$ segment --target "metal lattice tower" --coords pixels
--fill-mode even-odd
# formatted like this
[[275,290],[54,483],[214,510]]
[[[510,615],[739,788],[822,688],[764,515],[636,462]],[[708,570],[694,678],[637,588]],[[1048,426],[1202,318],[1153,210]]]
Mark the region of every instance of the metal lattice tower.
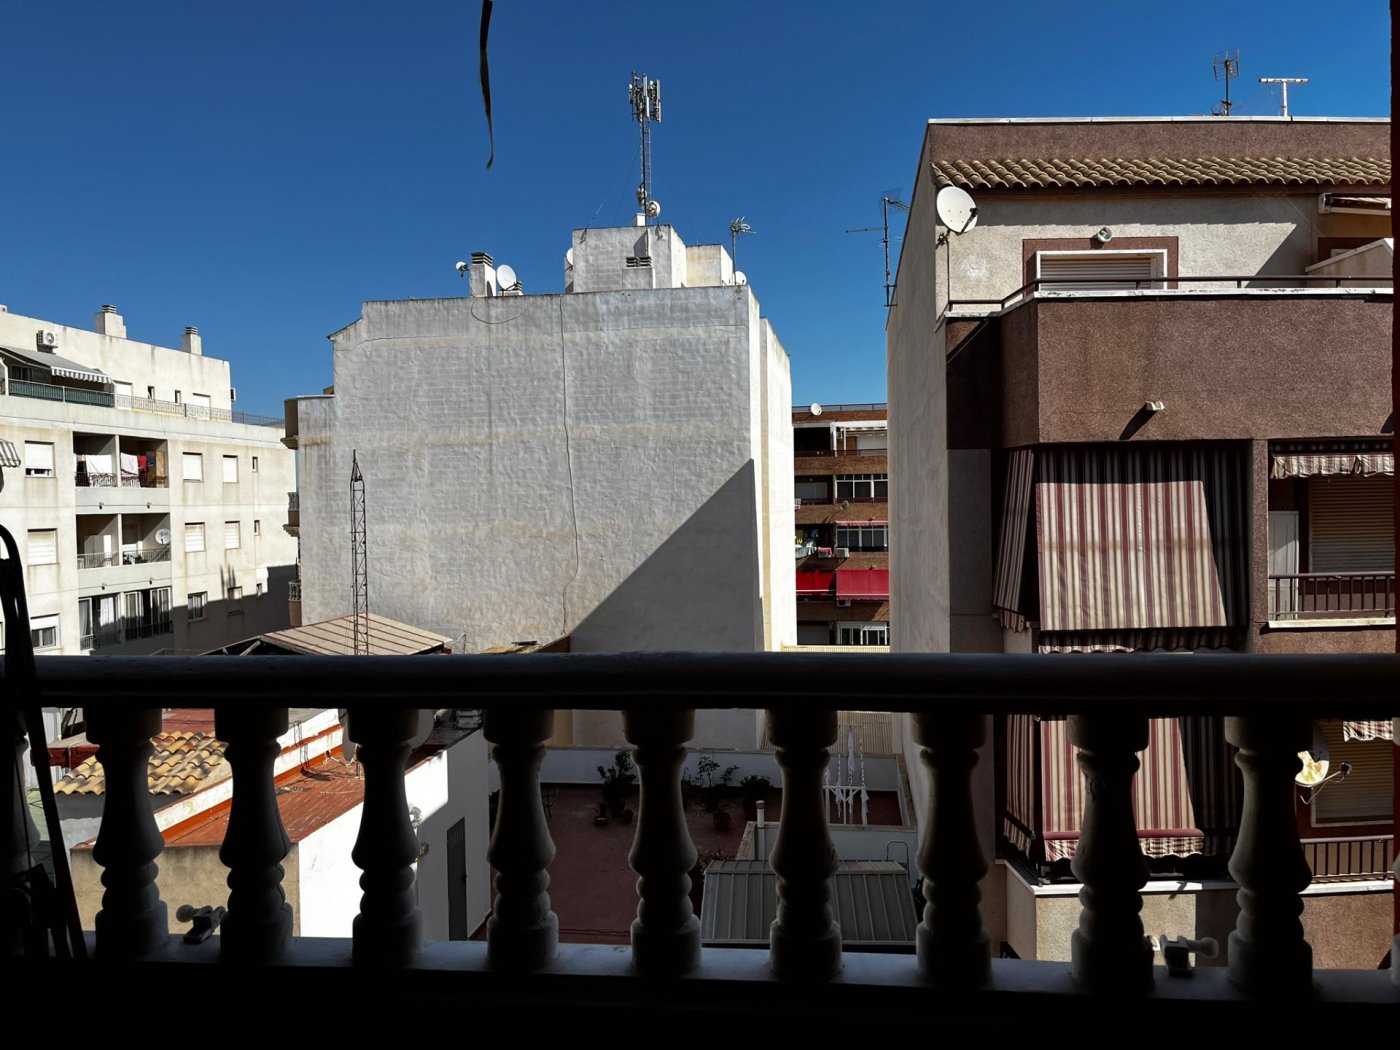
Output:
[[353,625],[354,632],[353,651],[355,655],[368,655],[370,650],[366,525],[366,500],[364,479],[358,463],[356,449],[352,452],[351,493],[351,554]]
[[660,212],[652,198],[651,124],[661,122],[660,81],[633,72],[629,88],[629,97],[634,117],[640,125],[640,143],[641,182],[636,192],[639,208],[645,218],[646,224],[650,224]]

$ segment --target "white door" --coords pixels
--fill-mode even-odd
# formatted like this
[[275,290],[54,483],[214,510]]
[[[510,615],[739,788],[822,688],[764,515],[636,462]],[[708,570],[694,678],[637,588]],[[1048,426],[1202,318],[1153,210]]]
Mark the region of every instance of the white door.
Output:
[[1296,575],[1299,570],[1299,516],[1297,511],[1270,511],[1268,516],[1269,544],[1269,573],[1270,619],[1295,619],[1298,609],[1299,581],[1274,577]]

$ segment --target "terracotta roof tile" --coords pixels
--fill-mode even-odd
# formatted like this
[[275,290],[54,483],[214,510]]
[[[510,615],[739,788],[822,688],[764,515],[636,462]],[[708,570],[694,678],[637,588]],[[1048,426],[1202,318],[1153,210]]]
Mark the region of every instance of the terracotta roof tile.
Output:
[[1388,185],[1392,174],[1389,158],[1203,158],[1077,159],[994,159],[972,160],[948,159],[932,161],[933,176],[939,185],[956,185],[970,189],[1151,186],[1271,185]]
[[[148,784],[152,793],[162,795],[181,795],[193,793],[209,780],[225,772],[224,744],[209,734],[185,731],[162,733],[153,738],[154,750],[148,765]],[[63,794],[99,795],[105,792],[105,776],[101,763],[94,757],[87,759],[53,786],[56,793]]]

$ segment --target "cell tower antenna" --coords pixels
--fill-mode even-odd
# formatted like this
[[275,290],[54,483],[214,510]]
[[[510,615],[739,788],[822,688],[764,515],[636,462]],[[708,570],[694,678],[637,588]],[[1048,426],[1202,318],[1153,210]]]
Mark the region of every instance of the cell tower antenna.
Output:
[[629,96],[634,118],[639,123],[641,180],[636,192],[639,209],[644,219],[643,225],[650,225],[660,215],[660,206],[652,196],[651,124],[661,122],[661,91],[659,79],[651,79],[647,75],[633,72],[629,88]]
[[353,624],[353,655],[370,655],[368,587],[365,484],[355,449],[352,453],[352,467],[350,483],[351,507],[351,556]]
[[1218,81],[1223,79],[1225,83],[1225,96],[1212,111],[1213,115],[1229,117],[1233,104],[1230,95],[1230,83],[1239,77],[1240,70],[1239,49],[1234,49],[1218,54],[1213,58],[1212,67],[1214,79]]
[[882,244],[884,253],[885,295],[885,304],[887,308],[893,305],[894,287],[892,280],[890,266],[890,247],[889,215],[891,206],[906,212],[910,211],[907,203],[887,193],[881,196],[882,208],[882,227],[849,228],[844,231],[849,234],[854,233],[882,232]]
[[1289,117],[1288,102],[1288,88],[1290,84],[1300,85],[1309,83],[1310,78],[1268,77],[1259,77],[1258,82],[1262,84],[1280,84],[1282,88],[1281,111],[1281,117]]

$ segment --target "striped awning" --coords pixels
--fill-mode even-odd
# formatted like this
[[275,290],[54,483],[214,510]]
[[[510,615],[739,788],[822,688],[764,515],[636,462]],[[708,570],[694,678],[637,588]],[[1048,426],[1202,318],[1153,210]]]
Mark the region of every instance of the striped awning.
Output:
[[[1209,836],[1197,818],[1199,804],[1210,814],[1238,812],[1228,808],[1236,793],[1214,783],[1233,784],[1226,751],[1207,767],[1201,760],[1200,739],[1219,745],[1224,740],[1190,725],[1184,733],[1182,724],[1204,721],[1199,719],[1149,719],[1149,746],[1139,754],[1140,768],[1133,781],[1133,805],[1142,853],[1151,857],[1184,856],[1229,846],[1238,819],[1226,816],[1225,827],[1213,828]],[[1034,860],[1050,863],[1072,858],[1083,829],[1086,786],[1070,742],[1067,720],[1018,715],[1007,718],[1007,808],[1002,827],[1007,840]]]
[[1175,445],[1164,447],[1047,446],[1039,452],[1036,491],[1041,629],[1051,632],[1141,631],[1230,627],[1243,622],[1247,577],[1248,526],[1243,496],[1247,489],[1242,455],[1225,446]]
[[993,600],[994,614],[1004,628],[1019,632],[1026,630],[1027,622],[1022,609],[1021,599],[1026,539],[1030,514],[1034,476],[1034,453],[1031,449],[1014,450],[1008,459],[1006,481],[995,575]]
[[1343,741],[1351,741],[1393,740],[1393,722],[1389,720],[1373,721],[1344,721],[1342,728]]
[[99,370],[85,366],[53,353],[33,352],[10,347],[0,347],[5,353],[15,356],[31,366],[47,369],[52,376],[102,384],[110,382],[110,378]]
[[1275,452],[1271,457],[1270,479],[1282,479],[1340,475],[1368,477],[1379,475],[1393,476],[1395,472],[1393,452],[1379,449],[1359,450]]

